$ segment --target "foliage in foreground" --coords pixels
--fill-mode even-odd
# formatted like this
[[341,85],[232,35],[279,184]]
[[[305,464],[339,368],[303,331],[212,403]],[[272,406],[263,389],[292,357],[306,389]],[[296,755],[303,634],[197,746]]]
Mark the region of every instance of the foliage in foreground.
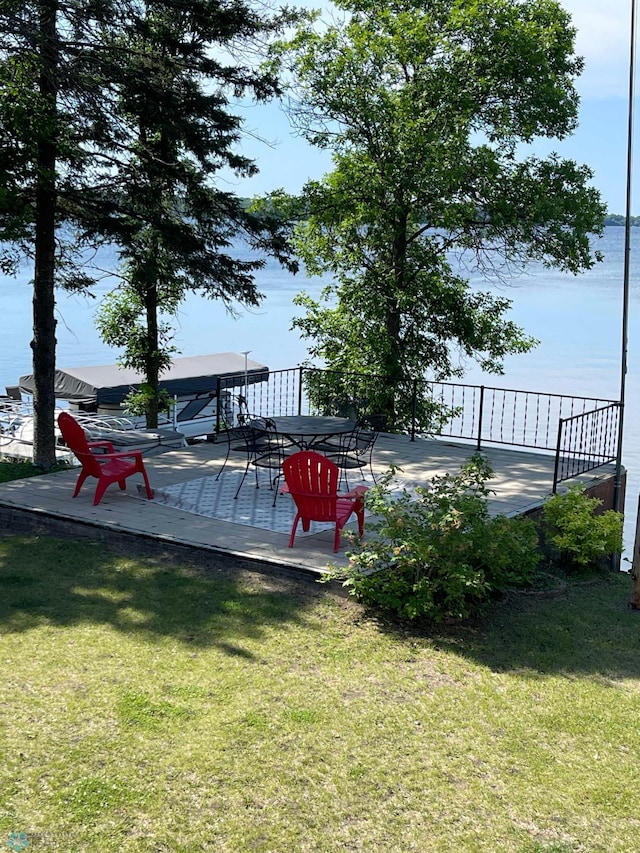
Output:
[[535,523],[525,518],[490,517],[488,509],[489,490],[484,483],[493,475],[489,464],[482,456],[476,455],[461,467],[460,473],[433,477],[428,487],[415,487],[415,495],[404,489],[399,497],[390,490],[391,475],[367,493],[367,508],[379,519],[368,525],[370,535],[351,555],[347,570],[336,570],[332,577],[346,575],[345,584],[360,601],[392,611],[406,619],[426,619],[441,623],[443,619],[468,617],[478,605],[506,589],[520,586],[529,581],[540,560]]
[[565,492],[554,495],[545,502],[543,509],[543,519],[546,542],[552,546],[555,558],[561,561],[568,570],[600,567],[606,558],[622,552],[624,515],[613,510],[597,513],[598,509],[603,503],[600,499],[586,495],[580,486],[573,486]]

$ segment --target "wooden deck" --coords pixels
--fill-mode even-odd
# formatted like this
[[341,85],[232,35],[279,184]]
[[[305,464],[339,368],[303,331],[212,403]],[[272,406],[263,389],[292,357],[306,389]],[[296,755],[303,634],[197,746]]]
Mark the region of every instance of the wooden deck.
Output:
[[[93,507],[94,481],[88,480],[77,499],[71,499],[78,470],[71,470],[0,485],[0,527],[7,533],[17,529],[32,529],[51,534],[62,530],[75,536],[136,537],[155,544],[182,546],[209,557],[218,555],[252,564],[258,570],[292,570],[317,576],[325,573],[329,564],[345,564],[344,549],[333,555],[333,533],[326,530],[309,536],[296,538],[294,549],[288,549],[288,534],[202,516],[142,499],[137,494],[137,475],[129,479],[126,493],[111,485],[98,507]],[[496,475],[489,484],[495,493],[490,502],[491,513],[518,514],[535,509],[552,490],[554,456],[516,450],[489,448],[484,451]],[[470,445],[421,438],[412,443],[408,437],[382,434],[374,450],[374,471],[380,475],[393,464],[402,469],[401,478],[415,482],[424,482],[434,475],[458,471],[461,463],[474,452]],[[148,457],[146,465],[153,488],[160,488],[203,477],[216,477],[226,446],[205,442]],[[270,506],[274,494],[266,486],[257,490],[248,478],[243,487]],[[608,465],[587,476],[587,482],[596,484],[612,477],[612,468]],[[242,458],[234,459],[232,453],[231,470],[244,468]],[[292,505],[289,496],[281,495],[276,500]],[[350,485],[356,485],[358,474],[350,472]]]

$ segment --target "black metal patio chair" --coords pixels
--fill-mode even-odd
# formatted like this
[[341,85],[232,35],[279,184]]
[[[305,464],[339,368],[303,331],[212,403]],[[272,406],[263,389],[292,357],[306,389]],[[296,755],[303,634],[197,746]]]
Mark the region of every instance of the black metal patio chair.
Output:
[[226,450],[225,457],[218,473],[215,479],[218,481],[226,466],[232,451],[242,452],[246,452],[247,444],[245,434],[247,427],[246,419],[244,415],[238,415],[238,423],[229,422],[226,417],[222,416],[220,424],[221,428],[220,432],[215,436],[216,441],[222,440],[226,442]]
[[270,418],[258,418],[251,421],[241,427],[244,443],[244,449],[238,445],[238,449],[246,453],[246,464],[244,472],[234,498],[237,498],[251,466],[254,466],[256,488],[260,488],[258,470],[261,468],[276,472],[274,476],[270,478],[270,487],[274,492],[273,506],[275,506],[278,493],[276,486],[279,479],[283,476],[282,465],[287,456],[299,449],[290,440],[278,434],[275,424]]
[[376,482],[375,476],[372,465],[373,450],[378,437],[379,431],[369,429],[358,423],[352,432],[339,437],[338,442],[325,442],[315,448],[323,453],[334,462],[341,470],[341,478],[348,489],[348,470],[360,470],[363,479],[365,479],[364,470],[368,466],[372,479]]

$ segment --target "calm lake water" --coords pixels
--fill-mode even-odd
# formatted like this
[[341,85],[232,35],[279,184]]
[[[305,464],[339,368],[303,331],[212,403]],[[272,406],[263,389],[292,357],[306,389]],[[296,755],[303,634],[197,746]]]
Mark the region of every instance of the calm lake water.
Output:
[[[513,301],[512,318],[542,343],[531,353],[507,358],[504,376],[486,375],[470,364],[465,383],[614,399],[619,399],[620,377],[624,247],[624,228],[608,227],[599,246],[606,259],[594,269],[576,278],[532,265],[511,284],[492,287]],[[250,350],[251,356],[275,369],[295,366],[306,357],[305,343],[289,328],[296,311],[291,299],[303,289],[317,296],[324,282],[290,275],[271,260],[256,279],[265,299],[261,308],[231,316],[217,303],[191,295],[183,305],[175,343],[183,355]],[[623,458],[628,471],[626,540],[626,556],[631,556],[640,479],[640,229],[633,228],[632,239],[627,396]],[[94,289],[94,297],[58,295],[57,363],[63,368],[115,362],[118,353],[100,342],[92,321],[102,296],[114,285],[107,279]],[[20,375],[31,372],[31,292],[29,282],[30,270],[15,279],[0,279],[0,387],[15,383]]]

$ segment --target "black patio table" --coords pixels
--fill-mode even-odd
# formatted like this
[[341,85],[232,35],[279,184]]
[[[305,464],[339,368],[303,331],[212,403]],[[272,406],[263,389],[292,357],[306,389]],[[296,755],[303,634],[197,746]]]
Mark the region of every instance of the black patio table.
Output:
[[355,421],[346,418],[326,416],[282,416],[269,419],[274,422],[278,434],[287,438],[302,450],[313,449],[314,445],[338,435],[352,432],[356,425]]

